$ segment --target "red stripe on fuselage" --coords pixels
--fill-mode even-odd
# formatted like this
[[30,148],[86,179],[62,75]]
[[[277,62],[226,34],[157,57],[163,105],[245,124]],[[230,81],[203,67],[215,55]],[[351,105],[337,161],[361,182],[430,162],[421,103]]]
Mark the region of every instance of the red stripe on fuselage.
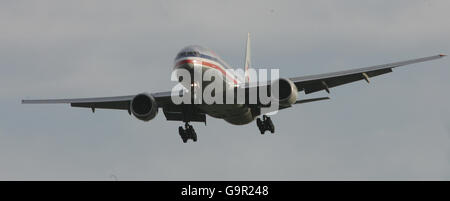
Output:
[[234,84],[238,84],[238,81],[229,75],[226,70],[225,70],[219,66],[212,63],[207,62],[199,60],[185,59],[186,60],[182,60],[176,63],[176,67],[180,65],[188,63],[193,64],[198,63],[196,64],[201,64],[201,65],[210,67],[215,69],[219,71],[228,78],[234,82]]

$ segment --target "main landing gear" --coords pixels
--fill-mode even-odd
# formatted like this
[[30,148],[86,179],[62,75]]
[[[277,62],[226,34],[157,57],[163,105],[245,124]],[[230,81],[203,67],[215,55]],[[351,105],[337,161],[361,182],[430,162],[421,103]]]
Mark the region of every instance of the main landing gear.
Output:
[[190,139],[192,139],[195,143],[197,140],[197,135],[193,127],[187,122],[186,121],[185,126],[184,130],[182,126],[179,127],[179,134],[181,137],[183,142],[185,143]]
[[263,133],[264,135],[265,131],[269,131],[273,134],[275,130],[275,129],[274,125],[269,116],[264,115],[263,116],[262,121],[261,118],[257,118],[256,122],[259,129],[262,135]]

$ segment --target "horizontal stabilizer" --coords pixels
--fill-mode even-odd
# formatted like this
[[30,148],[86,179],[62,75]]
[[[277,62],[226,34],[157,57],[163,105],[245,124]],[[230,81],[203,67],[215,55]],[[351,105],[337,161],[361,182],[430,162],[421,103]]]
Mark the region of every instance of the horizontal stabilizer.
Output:
[[331,99],[328,97],[319,97],[321,98],[316,98],[306,99],[298,100],[294,103],[297,104],[301,104],[311,102],[317,101]]

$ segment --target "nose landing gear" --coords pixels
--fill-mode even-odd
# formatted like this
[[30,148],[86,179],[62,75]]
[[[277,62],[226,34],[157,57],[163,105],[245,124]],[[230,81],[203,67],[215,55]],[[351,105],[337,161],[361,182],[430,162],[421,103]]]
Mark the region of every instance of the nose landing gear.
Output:
[[275,129],[274,125],[269,116],[264,115],[263,116],[262,121],[261,118],[257,118],[256,122],[259,129],[262,135],[263,133],[264,135],[265,131],[269,131],[273,134],[275,130]]
[[186,122],[184,130],[182,126],[179,127],[179,134],[182,139],[182,140],[185,144],[189,139],[192,139],[195,143],[197,140],[197,135],[193,127],[187,122]]

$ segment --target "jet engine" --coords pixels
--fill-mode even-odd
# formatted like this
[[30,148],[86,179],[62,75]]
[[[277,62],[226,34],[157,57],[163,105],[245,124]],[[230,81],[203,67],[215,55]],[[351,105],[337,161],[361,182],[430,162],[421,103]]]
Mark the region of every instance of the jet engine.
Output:
[[278,100],[275,96],[275,98],[279,103],[280,106],[288,107],[295,103],[297,99],[298,95],[298,90],[296,86],[292,81],[288,79],[281,78],[272,83],[272,95],[276,95],[277,94],[273,91],[279,89],[278,92]]
[[140,120],[145,121],[149,121],[151,120],[157,115],[158,111],[158,107],[154,97],[149,94],[145,93],[144,93],[136,95],[131,101],[130,108],[131,113],[137,118]]

